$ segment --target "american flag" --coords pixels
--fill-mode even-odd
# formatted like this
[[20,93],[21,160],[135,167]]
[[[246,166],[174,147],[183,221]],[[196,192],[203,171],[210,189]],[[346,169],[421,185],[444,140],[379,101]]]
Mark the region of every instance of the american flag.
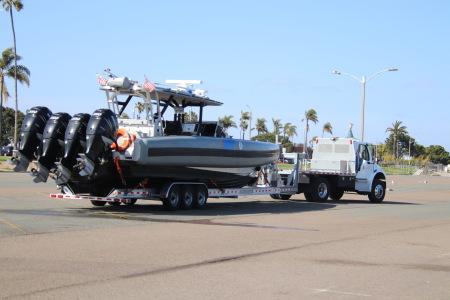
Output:
[[146,76],[144,76],[144,88],[145,88],[151,92],[156,89],[155,85],[151,82],[148,80]]
[[108,80],[104,78],[103,77],[98,75],[97,73],[96,75],[98,79],[98,83],[102,85],[103,86],[107,85],[108,84]]

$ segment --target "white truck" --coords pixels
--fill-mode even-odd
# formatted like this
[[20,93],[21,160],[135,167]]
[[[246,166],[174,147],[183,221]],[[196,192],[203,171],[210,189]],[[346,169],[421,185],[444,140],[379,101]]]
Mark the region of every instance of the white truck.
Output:
[[[320,138],[315,140],[313,155],[310,162],[300,160],[298,183],[298,193],[304,193],[305,197],[308,201],[326,201],[329,197],[334,200],[338,200],[343,196],[344,192],[355,192],[358,194],[367,195],[370,201],[376,203],[382,202],[385,196],[386,184],[386,174],[376,162],[371,152],[368,144],[352,138],[334,138]],[[291,154],[284,154],[288,157],[296,157]]]
[[[112,205],[133,204],[139,199],[148,200],[161,200],[167,210],[176,210],[184,204],[194,201],[197,208],[204,208],[208,198],[233,197],[256,195],[269,195],[274,199],[288,200],[294,194],[304,193],[306,200],[312,202],[322,202],[328,199],[339,200],[345,192],[351,192],[363,195],[368,195],[370,202],[377,203],[382,202],[385,196],[386,184],[386,174],[375,162],[367,143],[351,138],[317,138],[314,147],[313,156],[310,161],[302,158],[300,154],[292,153],[285,153],[284,158],[294,158],[294,168],[290,170],[280,170],[276,163],[272,166],[267,166],[260,171],[258,179],[254,185],[241,188],[212,188],[200,183],[192,182],[173,182],[164,186],[160,189],[143,187],[131,190],[127,189],[115,189],[106,197],[76,195],[64,190],[59,194],[51,194],[50,197],[90,200],[93,205],[100,206],[108,203]],[[199,191],[194,193],[182,191]]]

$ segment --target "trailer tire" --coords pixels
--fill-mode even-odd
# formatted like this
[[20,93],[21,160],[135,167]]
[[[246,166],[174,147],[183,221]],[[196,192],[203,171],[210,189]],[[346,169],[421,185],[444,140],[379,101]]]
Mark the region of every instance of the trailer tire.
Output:
[[332,191],[331,191],[329,195],[329,197],[333,200],[340,200],[342,197],[344,193],[344,190],[340,189],[336,189]]
[[323,202],[327,201],[329,195],[330,189],[330,185],[327,179],[319,177],[314,180],[312,184],[312,189],[311,196],[314,202]]
[[135,204],[137,201],[137,199],[131,199],[130,202],[126,203],[126,205],[130,205],[130,206]]
[[97,206],[104,206],[106,203],[106,201],[91,200],[92,205]]
[[306,201],[310,202],[314,202],[313,197],[312,199],[311,193],[307,192],[304,192],[304,196],[306,200]]
[[270,196],[271,198],[276,200],[281,199],[279,194],[270,194]]
[[183,185],[181,189],[181,200],[180,205],[181,209],[183,209],[187,210],[192,209],[194,200],[194,190],[192,186],[190,185]]
[[208,196],[208,192],[206,188],[202,185],[198,185],[194,188],[193,207],[196,209],[204,209],[206,206]]
[[162,199],[165,209],[171,211],[175,211],[179,208],[181,200],[181,191],[179,186],[175,185],[173,185],[170,189],[168,193],[166,198]]
[[281,200],[289,200],[290,199],[292,195],[288,194],[281,194],[280,197]]
[[383,201],[385,196],[386,185],[387,184],[379,179],[377,179],[373,182],[371,191],[368,195],[369,201],[373,203],[379,203]]

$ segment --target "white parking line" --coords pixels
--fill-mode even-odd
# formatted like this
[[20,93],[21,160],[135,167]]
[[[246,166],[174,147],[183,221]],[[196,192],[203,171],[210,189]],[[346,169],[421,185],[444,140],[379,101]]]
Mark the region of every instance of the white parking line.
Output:
[[327,289],[310,289],[313,290],[315,294],[326,293],[330,293],[341,294],[357,296],[366,297],[371,297],[371,295],[366,294],[354,293],[348,292],[338,291]]

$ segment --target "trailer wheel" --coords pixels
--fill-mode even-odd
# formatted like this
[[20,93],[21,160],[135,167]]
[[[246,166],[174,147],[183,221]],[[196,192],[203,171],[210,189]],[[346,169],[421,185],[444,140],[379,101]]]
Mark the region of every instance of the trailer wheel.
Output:
[[134,205],[137,201],[137,199],[133,199],[131,200],[127,203],[125,204],[128,205]]
[[270,197],[273,199],[277,199],[275,200],[281,199],[279,194],[270,194]]
[[304,192],[304,196],[307,201],[309,202],[313,202],[315,201],[312,197],[312,193],[306,192]]
[[385,182],[381,181],[380,179],[376,179],[373,183],[372,185],[372,189],[370,193],[368,195],[370,202],[375,203],[379,203],[383,201],[385,196],[385,192],[386,186]]
[[288,194],[281,194],[280,197],[281,200],[289,200],[290,199],[292,195]]
[[187,210],[192,208],[193,207],[194,191],[193,187],[190,185],[183,185],[181,191],[181,198],[180,207]]
[[340,200],[342,197],[344,193],[344,190],[338,189],[334,189],[336,190],[331,191],[329,195],[329,197],[333,200]]
[[199,209],[204,209],[206,206],[208,195],[207,189],[202,185],[196,185],[194,189],[193,206],[194,208]]
[[175,211],[179,208],[180,204],[181,196],[181,192],[179,186],[175,185],[170,188],[170,189],[168,193],[167,198],[162,199],[165,209],[171,211]]
[[92,205],[97,206],[104,206],[106,203],[106,201],[91,200]]
[[327,179],[318,177],[320,178],[315,179],[312,184],[312,189],[311,196],[314,202],[325,202],[328,198],[330,189],[330,185]]

